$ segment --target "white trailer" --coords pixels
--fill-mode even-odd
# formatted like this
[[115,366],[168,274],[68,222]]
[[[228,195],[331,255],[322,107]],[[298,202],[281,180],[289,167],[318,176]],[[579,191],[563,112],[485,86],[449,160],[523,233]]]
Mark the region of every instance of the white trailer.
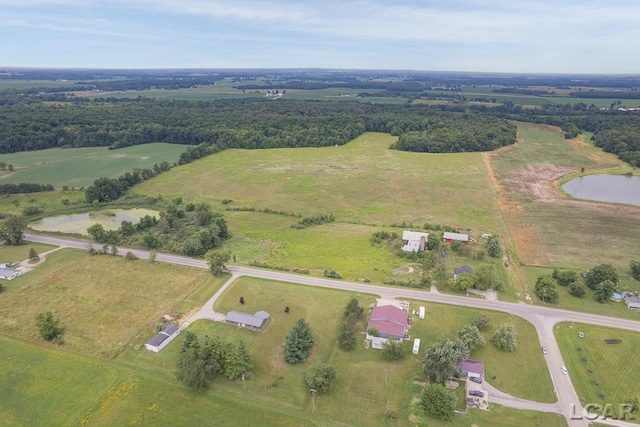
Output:
[[414,340],[413,349],[413,353],[414,355],[418,355],[419,353],[421,341],[418,337]]
[[425,311],[426,311],[424,306],[421,306],[419,310],[419,317],[420,319],[424,319],[425,317]]

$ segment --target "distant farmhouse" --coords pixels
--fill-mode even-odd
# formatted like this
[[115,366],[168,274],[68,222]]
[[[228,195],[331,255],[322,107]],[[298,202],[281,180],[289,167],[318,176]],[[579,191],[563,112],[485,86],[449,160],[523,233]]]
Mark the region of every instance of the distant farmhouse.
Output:
[[145,346],[148,350],[158,353],[160,351],[174,339],[177,337],[181,330],[176,325],[172,324],[167,324],[163,329],[146,343]]
[[382,349],[384,344],[389,338],[399,340],[403,340],[407,334],[408,326],[408,312],[392,305],[386,305],[384,306],[378,306],[373,308],[368,322],[367,331],[374,329],[378,330],[378,335],[374,336],[367,333],[366,339],[371,341],[371,347],[378,349]]
[[467,234],[456,233],[448,232],[444,232],[443,235],[443,240],[446,242],[450,243],[454,241],[460,241],[466,245],[469,241],[469,235]]
[[468,274],[472,276],[473,272],[470,266],[466,265],[463,266],[454,268],[454,272],[453,279],[455,282],[461,274]]
[[407,231],[403,231],[402,240],[402,252],[415,252],[424,251],[427,246],[428,238],[428,233],[421,232]]
[[23,274],[20,270],[19,270],[11,268],[8,267],[9,263],[2,261],[0,261],[0,279],[11,280]]
[[227,313],[227,314],[225,319],[226,323],[250,329],[258,331],[262,329],[270,319],[270,314],[264,311],[259,311],[252,315],[250,314],[235,311],[231,311]]

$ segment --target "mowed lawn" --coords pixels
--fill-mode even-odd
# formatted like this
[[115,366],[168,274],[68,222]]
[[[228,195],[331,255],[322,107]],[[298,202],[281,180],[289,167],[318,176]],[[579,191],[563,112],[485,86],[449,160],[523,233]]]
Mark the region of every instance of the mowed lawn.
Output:
[[[603,405],[609,403],[613,404],[617,412],[619,403],[627,403],[630,399],[638,396],[638,383],[640,379],[640,360],[637,356],[640,351],[640,337],[637,332],[582,324],[560,323],[553,328],[570,376],[579,398],[583,404],[594,403]],[[620,344],[607,344],[604,339],[622,339]],[[584,332],[584,338],[579,338],[578,332]]]
[[[615,204],[601,204],[578,202],[569,202],[560,198],[555,190],[551,190],[555,199],[543,201],[537,199],[530,194],[539,187],[537,181],[538,169],[544,170],[546,164],[556,168],[565,168],[567,174],[579,172],[583,166],[587,173],[616,168],[621,171],[626,170],[615,156],[605,153],[585,142],[565,140],[560,130],[549,126],[522,123],[518,123],[518,145],[493,152],[489,157],[502,192],[501,199],[504,220],[513,238],[520,261],[524,264],[587,269],[605,261],[621,267],[628,265],[636,248],[640,246],[640,223],[637,214],[630,208],[620,211]],[[523,183],[523,177],[515,174],[531,167],[528,180]]]
[[[42,312],[51,311],[65,329],[65,349],[99,357],[112,358],[135,336],[142,330],[153,325],[165,314],[175,316],[179,314],[178,309],[186,310],[193,307],[183,306],[189,295],[208,282],[215,281],[219,287],[225,278],[213,278],[208,271],[161,263],[151,263],[144,261],[127,261],[122,257],[100,256],[89,256],[86,252],[64,249],[50,254],[45,262],[34,270],[11,281],[13,291],[0,293],[0,332],[31,340],[39,340],[35,317]],[[210,290],[218,289],[214,285]]]
[[[302,371],[315,362],[329,363],[337,368],[337,377],[334,390],[329,394],[316,397],[314,419],[323,425],[332,420],[348,425],[380,425],[387,406],[398,412],[402,425],[406,425],[412,397],[416,395],[414,380],[422,380],[422,360],[425,346],[438,339],[455,337],[458,329],[470,321],[481,311],[442,305],[413,302],[412,307],[427,305],[427,318],[416,323],[411,330],[411,336],[423,338],[421,356],[410,355],[412,341],[405,342],[406,358],[400,362],[387,362],[383,360],[381,352],[364,348],[364,336],[359,334],[357,348],[351,352],[344,352],[337,347],[337,333],[344,307],[354,295],[365,307],[375,301],[374,296],[276,282],[253,278],[241,277],[216,301],[215,310],[222,313],[234,310],[252,313],[264,309],[273,316],[264,331],[256,332],[212,321],[197,321],[187,329],[201,336],[215,336],[234,342],[244,340],[250,350],[254,367],[244,390],[242,382],[218,378],[212,386],[212,393],[223,393],[231,398],[244,401],[248,404],[283,409],[295,415],[310,414],[312,407],[311,396],[301,379]],[[490,316],[493,327],[507,321],[516,323],[521,345],[515,353],[498,352],[489,342],[485,349],[476,351],[473,356],[485,361],[487,377],[497,376],[495,380],[490,380],[496,387],[520,397],[542,401],[555,401],[551,383],[533,326],[521,319],[494,312],[484,312]],[[116,362],[169,374],[173,374],[183,338],[183,335],[163,351],[163,356],[129,346],[116,358]],[[311,326],[315,342],[311,356],[304,364],[290,366],[283,361],[282,348],[287,334],[299,318],[304,318]],[[366,328],[366,320],[359,326],[363,332]],[[291,307],[288,314],[283,311],[286,306]],[[239,303],[240,297],[244,297],[245,305]]]
[[170,375],[149,375],[143,371],[137,371],[105,361],[0,336],[0,425],[10,427],[41,425],[54,426],[87,425],[93,426],[142,425],[173,426],[183,425],[187,419],[191,424],[201,426],[254,426],[257,419],[264,426],[305,426],[314,424],[267,408],[256,408],[250,405],[241,405],[222,396],[211,396],[186,389],[179,384]]
[[154,164],[166,161],[172,164],[177,161],[180,154],[186,149],[183,145],[159,143],[133,146],[111,151],[106,147],[76,148],[61,149],[57,148],[37,151],[6,154],[2,156],[4,162],[13,165],[15,169],[14,173],[3,175],[0,179],[0,184],[24,182],[50,184],[57,188],[67,186],[76,188],[85,187],[91,185],[95,179],[102,177],[116,177],[137,168],[152,168]]

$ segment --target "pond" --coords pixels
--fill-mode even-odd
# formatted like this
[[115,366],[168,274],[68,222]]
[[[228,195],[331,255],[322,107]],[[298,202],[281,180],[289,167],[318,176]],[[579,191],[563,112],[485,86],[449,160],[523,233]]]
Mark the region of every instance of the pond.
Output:
[[115,230],[119,228],[122,221],[128,221],[135,224],[143,217],[147,215],[159,218],[159,212],[154,210],[140,209],[135,208],[126,210],[118,209],[106,210],[80,214],[66,215],[44,218],[41,220],[28,224],[33,230],[69,233],[75,233],[87,235],[87,229],[97,223],[102,224],[105,230]]
[[631,177],[616,175],[590,175],[575,179],[564,184],[562,188],[565,192],[576,198],[588,200],[619,203],[631,204],[640,206],[640,176],[635,176]]

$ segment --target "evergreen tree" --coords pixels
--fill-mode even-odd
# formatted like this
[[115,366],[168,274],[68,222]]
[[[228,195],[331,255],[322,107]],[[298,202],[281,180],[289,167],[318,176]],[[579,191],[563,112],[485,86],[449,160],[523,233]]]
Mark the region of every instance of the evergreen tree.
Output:
[[299,319],[287,336],[283,351],[285,361],[290,364],[294,364],[302,362],[307,358],[314,343],[310,327],[304,319]]

